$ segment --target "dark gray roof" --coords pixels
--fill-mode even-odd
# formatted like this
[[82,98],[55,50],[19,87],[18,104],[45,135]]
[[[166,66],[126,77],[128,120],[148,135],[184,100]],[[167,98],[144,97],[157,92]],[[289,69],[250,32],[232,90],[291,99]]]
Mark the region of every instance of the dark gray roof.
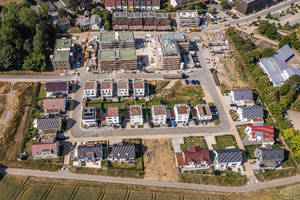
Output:
[[82,145],[78,146],[78,159],[93,160],[100,160],[105,159],[106,151],[106,147],[105,147],[101,144],[97,144],[89,143],[85,145]]
[[236,101],[245,100],[253,100],[253,94],[252,90],[248,89],[239,89],[235,90],[231,90],[233,91],[234,98]]
[[262,161],[275,161],[280,162],[284,160],[284,149],[282,148],[277,147],[274,147],[270,148],[257,148],[256,151],[261,151],[261,157]]
[[113,159],[124,159],[126,160],[131,159],[135,159],[136,156],[135,145],[134,143],[131,143],[123,141],[116,144],[113,144],[112,149],[112,155]]
[[65,82],[59,81],[57,82],[48,82],[45,84],[45,88],[46,92],[57,92],[68,91],[68,82]]
[[279,49],[273,56],[273,57],[286,61],[291,58],[294,54],[293,50],[288,46],[290,45],[285,45]]
[[216,154],[217,152],[218,163],[222,163],[239,162],[244,162],[245,160],[245,156],[244,152],[241,149],[235,148],[231,149],[223,149],[215,150]]
[[242,114],[243,118],[251,119],[256,118],[264,118],[264,111],[262,107],[258,106],[250,106],[246,107],[242,107],[239,109],[242,109]]
[[59,130],[61,127],[61,118],[38,118],[37,121],[37,129],[42,130]]

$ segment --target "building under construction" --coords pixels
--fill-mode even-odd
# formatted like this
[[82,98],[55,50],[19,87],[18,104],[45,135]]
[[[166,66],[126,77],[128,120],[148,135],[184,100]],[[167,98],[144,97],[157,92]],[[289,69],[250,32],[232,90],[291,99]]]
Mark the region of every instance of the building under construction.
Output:
[[134,36],[132,32],[109,32],[105,33],[101,33],[100,36],[100,48],[101,50],[106,49],[114,49],[131,48],[135,49],[135,41]]
[[180,29],[190,29],[188,30],[199,29],[200,31],[200,18],[197,11],[190,10],[184,11],[186,10],[178,10],[176,13],[176,18],[177,28]]
[[189,41],[185,34],[177,32],[178,33],[166,34],[161,34],[159,38],[162,47],[163,59],[163,69],[178,69],[180,68],[181,54],[184,54],[189,53]]
[[171,22],[170,15],[167,13],[144,12],[114,12],[112,21],[113,29],[116,30],[135,30],[133,31],[142,30],[171,30]]
[[98,63],[99,69],[100,71],[115,70],[123,69],[126,70],[136,70],[137,68],[137,57],[135,53],[135,49],[102,49],[104,50],[99,50],[98,57]]

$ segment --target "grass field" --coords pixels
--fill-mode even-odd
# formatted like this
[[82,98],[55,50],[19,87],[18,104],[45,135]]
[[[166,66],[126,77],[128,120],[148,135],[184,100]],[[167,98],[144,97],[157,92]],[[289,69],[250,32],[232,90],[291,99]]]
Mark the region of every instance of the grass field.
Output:
[[142,200],[233,200],[277,200],[281,199],[284,200],[289,199],[294,200],[298,199],[300,193],[299,191],[300,185],[294,185],[286,187],[273,188],[246,193],[229,193],[209,192],[183,189],[184,190],[161,187],[152,187],[120,184],[93,182],[84,181],[66,180],[17,176],[7,175],[3,177],[0,176],[0,200],[14,200],[18,199],[45,200],[62,200],[66,199],[73,200]]
[[191,136],[189,137],[185,137],[184,140],[184,144],[179,145],[181,146],[181,149],[182,151],[187,149],[192,146],[199,146],[201,148],[205,148],[205,145],[203,137],[197,136],[193,137]]
[[213,145],[213,148],[216,149],[223,149],[227,147],[234,146],[236,146],[236,142],[234,136],[232,135],[224,135],[222,136],[215,136],[216,144]]

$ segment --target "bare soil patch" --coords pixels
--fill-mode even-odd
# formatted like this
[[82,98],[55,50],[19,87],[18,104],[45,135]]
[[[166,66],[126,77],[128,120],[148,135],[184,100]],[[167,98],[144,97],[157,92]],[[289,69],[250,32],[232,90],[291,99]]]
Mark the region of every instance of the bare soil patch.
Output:
[[300,130],[300,112],[295,111],[291,110],[289,110],[287,111],[288,117],[288,119],[291,120],[291,121],[293,125],[296,130]]
[[178,181],[178,176],[176,167],[174,154],[171,148],[171,139],[157,139],[149,140],[151,139],[147,140],[143,140],[143,144],[147,147],[147,151],[145,152],[144,157],[145,174],[144,178],[150,180],[173,181]]

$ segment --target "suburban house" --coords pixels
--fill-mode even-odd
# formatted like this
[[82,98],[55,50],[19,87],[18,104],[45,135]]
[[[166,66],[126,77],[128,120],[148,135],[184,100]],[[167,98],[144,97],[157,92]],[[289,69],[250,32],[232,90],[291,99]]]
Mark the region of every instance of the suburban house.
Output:
[[69,82],[64,82],[61,81],[57,82],[47,82],[44,89],[46,92],[46,96],[49,97],[53,97],[66,96],[68,95],[69,87]]
[[106,109],[106,125],[109,126],[119,126],[120,122],[120,118],[119,107],[117,106],[108,106]]
[[241,121],[245,121],[245,122],[249,121],[254,125],[263,125],[264,111],[262,107],[258,106],[249,106],[247,107],[239,107],[237,111],[238,116]]
[[222,149],[214,150],[214,165],[215,169],[225,170],[228,167],[232,168],[233,167],[239,167],[245,160],[245,154],[243,150],[237,148],[234,148],[230,149]]
[[49,99],[44,99],[43,102],[43,109],[46,113],[51,114],[56,114],[63,113],[65,112],[66,104],[66,99],[64,98],[53,98]]
[[112,149],[111,156],[111,160],[117,162],[127,162],[134,161],[136,157],[136,148],[134,143],[126,142],[127,141],[123,141],[116,144],[113,144]]
[[266,124],[262,126],[260,126],[248,125],[245,129],[246,134],[247,134],[250,141],[261,141],[263,146],[267,145],[271,145],[271,147],[274,143],[274,128],[272,125],[268,125]]
[[254,105],[254,101],[253,94],[252,90],[248,89],[236,89],[238,90],[233,90],[230,92],[231,102],[239,106],[243,106],[245,105],[249,106]]
[[44,158],[57,158],[59,154],[59,149],[60,145],[59,141],[55,141],[53,142],[48,143],[40,142],[36,142],[32,144],[31,149],[32,153],[32,157],[35,159]]
[[269,169],[273,169],[277,168],[284,159],[285,158],[284,153],[284,149],[279,147],[265,148],[261,147],[255,149],[254,154],[257,158],[259,163],[259,166],[262,168]]
[[84,85],[84,96],[87,98],[96,98],[97,96],[97,92],[98,94],[97,89],[98,91],[97,81],[86,81]]
[[180,124],[184,124],[188,123],[190,114],[190,107],[188,105],[184,104],[175,104],[174,108],[175,118],[176,123]]
[[54,25],[55,23],[57,27],[61,30],[65,30],[71,27],[71,23],[69,19],[66,17],[61,17],[63,18],[59,18],[55,20],[54,21]]
[[107,147],[106,147],[101,144],[96,144],[92,142],[88,142],[83,145],[79,145],[77,148],[77,158],[76,155],[74,156],[75,160],[77,160],[81,162],[94,162],[101,161],[107,158]]
[[133,93],[135,97],[145,97],[146,93],[145,88],[145,81],[143,80],[134,80],[133,85]]
[[34,120],[34,127],[38,129],[40,133],[46,132],[49,131],[60,131],[62,126],[62,122],[61,118],[55,117],[57,118],[39,118]]
[[189,148],[180,153],[176,153],[177,163],[178,167],[188,170],[205,169],[210,167],[210,163],[211,163],[210,159],[210,155],[208,150],[204,149],[202,149],[198,146],[193,146]]
[[102,24],[102,20],[100,16],[100,15],[95,14],[91,16],[92,31],[93,30],[100,30]]
[[167,120],[167,113],[166,109],[164,105],[152,105],[151,110],[151,114],[153,123],[156,125],[165,125]]
[[211,121],[212,119],[212,114],[210,108],[208,104],[197,104],[195,108],[197,113],[197,117],[200,122],[207,121]]
[[119,80],[117,84],[117,96],[120,97],[126,97],[130,96],[130,94],[129,81],[127,80]]
[[85,127],[86,128],[98,126],[97,121],[96,107],[95,106],[92,106],[88,107],[83,107],[82,110],[82,127]]
[[130,108],[130,124],[134,126],[137,125],[143,125],[143,116],[142,105],[131,105]]
[[113,96],[113,81],[107,80],[108,81],[103,81],[101,84],[101,93],[102,97],[108,98],[112,98]]
[[290,45],[285,45],[279,49],[275,54],[270,57],[266,58],[261,58],[259,62],[259,65],[269,77],[270,80],[274,87],[275,86],[280,86],[289,78],[294,75],[299,75],[300,77],[300,71],[297,67],[293,68],[289,67],[287,63],[288,59],[289,60],[295,55],[293,51],[289,46]]

